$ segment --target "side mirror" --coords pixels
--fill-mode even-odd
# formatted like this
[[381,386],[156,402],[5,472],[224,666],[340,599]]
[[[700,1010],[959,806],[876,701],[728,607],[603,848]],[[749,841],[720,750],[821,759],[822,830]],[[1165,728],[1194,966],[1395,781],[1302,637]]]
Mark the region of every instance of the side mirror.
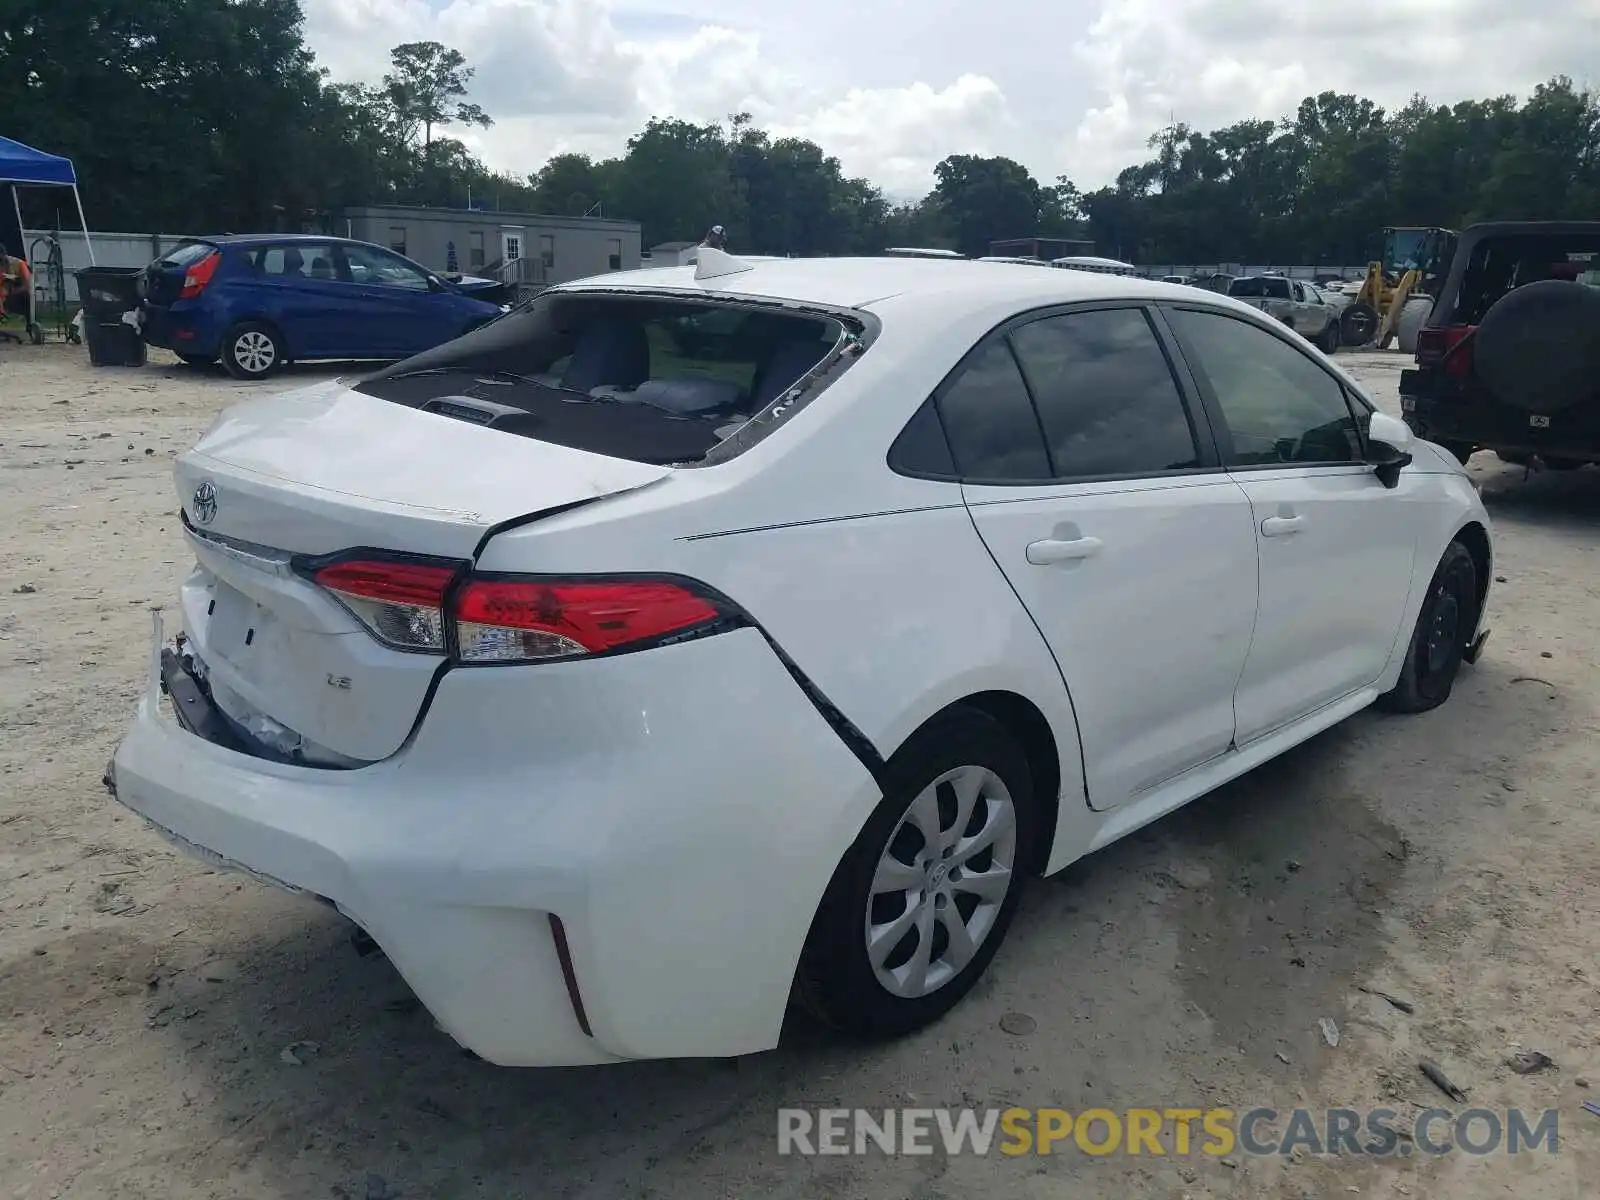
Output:
[[1367,460],[1375,469],[1379,480],[1387,488],[1397,487],[1401,470],[1411,463],[1414,436],[1409,426],[1402,420],[1380,411],[1375,411],[1371,415],[1367,431]]
[[437,293],[448,292],[454,290],[444,280],[435,275],[428,275],[428,281],[430,290]]

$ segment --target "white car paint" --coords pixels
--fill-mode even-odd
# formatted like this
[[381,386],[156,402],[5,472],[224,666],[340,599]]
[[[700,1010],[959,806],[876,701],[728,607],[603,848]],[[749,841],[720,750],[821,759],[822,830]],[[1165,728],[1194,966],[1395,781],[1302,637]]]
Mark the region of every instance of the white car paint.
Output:
[[[246,404],[223,417],[175,469],[198,567],[182,590],[181,621],[190,645],[244,710],[302,733],[309,758],[361,760],[347,771],[287,764],[211,744],[177,726],[154,682],[111,766],[117,798],[188,848],[329,900],[372,934],[448,1033],[496,1064],[546,1065],[753,1052],[776,1044],[807,929],[835,869],[883,797],[876,774],[916,730],[955,701],[1000,692],[1035,710],[1053,737],[1058,785],[1053,838],[1035,851],[1053,872],[1348,716],[1394,685],[1435,564],[1464,525],[1489,526],[1475,491],[1454,459],[1421,442],[1392,490],[1364,466],[1006,488],[895,474],[884,459],[900,430],[973,344],[1008,317],[1053,305],[1106,301],[1195,304],[1261,321],[1248,306],[1187,287],[1074,271],[1013,272],[975,263],[883,258],[776,262],[696,282],[691,267],[622,273],[554,290],[764,298],[858,309],[879,325],[865,353],[778,431],[718,466],[652,467],[485,429],[330,385]],[[617,656],[478,669],[385,646],[290,560],[358,547],[461,557],[479,573],[667,574],[695,579],[734,600],[754,626]],[[1295,335],[1282,333],[1358,395],[1356,384]],[[1291,537],[1262,537],[1264,522],[1303,517]],[[1372,427],[1397,443],[1410,435],[1378,413]],[[209,482],[215,507],[201,522],[195,493]]]
[[[964,491],[975,522],[1013,587],[1032,613],[1065,673],[1076,711],[1088,795],[1096,808],[1112,808],[1226,751],[1234,738],[1234,691],[1251,645],[1257,597],[1255,524],[1249,500],[1231,480],[1220,476],[1064,485],[1018,495],[1015,488],[966,485]],[[1069,554],[1093,538],[1090,556],[1040,564],[1035,550],[1041,539],[1058,540]]]

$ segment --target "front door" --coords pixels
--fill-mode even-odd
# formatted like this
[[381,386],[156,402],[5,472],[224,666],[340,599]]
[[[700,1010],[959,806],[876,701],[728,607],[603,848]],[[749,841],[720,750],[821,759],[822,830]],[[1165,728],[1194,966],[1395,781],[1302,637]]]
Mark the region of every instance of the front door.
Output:
[[435,290],[428,273],[409,260],[379,248],[347,243],[343,248],[350,297],[350,348],[342,352],[354,357],[405,357],[457,336],[462,330],[448,328],[449,295]]
[[504,263],[509,264],[524,258],[524,230],[519,229],[503,229],[501,234],[502,240],[502,259]]
[[1228,750],[1234,737],[1233,692],[1248,651],[1256,604],[1256,550],[1250,502],[1221,468],[1202,414],[1187,403],[1169,362],[1168,351],[1141,307],[1126,306],[1048,315],[994,335],[938,398],[975,527],[1045,638],[1065,679],[1078,721],[1089,802],[1099,810],[1114,807]]
[[1415,476],[1391,492],[1364,461],[1360,416],[1367,411],[1322,364],[1286,339],[1251,322],[1221,313],[1175,308],[1167,314],[1213,410],[1219,443],[1232,475],[1251,500],[1260,556],[1260,603],[1255,633],[1235,699],[1240,746],[1376,682],[1398,637],[1409,590],[1422,505],[1408,502]]

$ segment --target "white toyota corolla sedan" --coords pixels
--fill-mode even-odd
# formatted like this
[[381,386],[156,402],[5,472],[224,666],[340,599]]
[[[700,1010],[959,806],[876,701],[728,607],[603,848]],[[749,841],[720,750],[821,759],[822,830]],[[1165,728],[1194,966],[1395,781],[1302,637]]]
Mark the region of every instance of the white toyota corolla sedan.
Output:
[[749,262],[704,249],[697,266],[612,275],[558,287],[474,334],[366,378],[251,400],[225,412],[175,467],[185,534],[197,561],[152,648],[150,689],[107,774],[117,798],[191,853],[326,901],[371,934],[448,1033],[492,1063],[531,1065],[738,1054],[773,1047],[795,996],[845,1031],[892,1036],[934,1021],[974,984],[1001,945],[1025,876],[1053,873],[1375,702],[1409,712],[1438,706],[1482,645],[1492,546],[1484,507],[1457,461],[1380,412],[1332,362],[1275,320],[1224,296],[1136,279],[999,264],[892,259]]

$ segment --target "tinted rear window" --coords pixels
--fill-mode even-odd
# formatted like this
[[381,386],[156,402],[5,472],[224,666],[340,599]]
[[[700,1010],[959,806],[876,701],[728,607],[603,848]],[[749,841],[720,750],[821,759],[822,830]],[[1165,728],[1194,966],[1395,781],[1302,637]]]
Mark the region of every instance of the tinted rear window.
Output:
[[1129,308],[1046,317],[1011,333],[1013,346],[1033,395],[1057,477],[1131,476],[1199,467],[1197,449],[1185,407],[1163,351],[1142,311]]
[[1228,288],[1228,295],[1241,298],[1287,298],[1291,295],[1288,279],[1253,277],[1233,280]]
[[1562,235],[1486,237],[1472,247],[1459,290],[1452,323],[1476,324],[1496,301],[1510,291],[1525,284],[1547,279],[1565,279],[1600,287],[1600,230]]
[[373,376],[359,390],[396,402],[459,416],[476,410],[476,422],[512,433],[640,462],[689,464],[731,457],[787,416],[861,349],[865,323],[849,315],[803,314],[770,306],[575,292],[547,292],[527,306],[471,334]]

